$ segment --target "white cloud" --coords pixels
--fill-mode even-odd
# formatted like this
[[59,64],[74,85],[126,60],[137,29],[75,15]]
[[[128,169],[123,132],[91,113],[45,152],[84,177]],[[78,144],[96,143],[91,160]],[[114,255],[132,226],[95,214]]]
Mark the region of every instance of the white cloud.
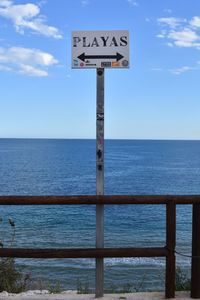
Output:
[[3,71],[10,72],[14,69],[11,68],[0,64],[0,71]]
[[37,49],[24,48],[20,47],[12,47],[10,48],[0,48],[0,66],[1,66],[0,70],[5,71],[14,71],[18,73],[25,74],[25,75],[41,77],[48,76],[48,70],[47,72],[48,67],[58,64],[58,62],[51,54],[44,52],[41,51]]
[[47,3],[47,0],[41,0],[37,2],[37,4],[40,8],[41,7]]
[[185,20],[173,17],[166,17],[162,18],[158,18],[158,22],[162,24],[167,25],[171,28],[174,28],[178,26],[183,22],[185,21]]
[[159,38],[165,38],[166,36],[166,32],[167,34],[166,30],[161,30],[159,34],[156,36]]
[[195,31],[190,30],[190,29],[187,28],[181,31],[171,31],[168,36],[168,38],[173,40],[175,45],[181,47],[191,47],[195,46],[196,47],[198,43],[197,42],[200,38]]
[[200,17],[195,16],[197,17],[194,17],[190,20],[176,18],[172,17],[168,18],[160,18],[159,17],[158,22],[161,27],[160,33],[156,37],[160,38],[166,39],[166,45],[170,46],[170,47],[174,46],[188,48],[193,48],[200,49]]
[[127,0],[127,1],[130,5],[131,6],[139,6],[138,2],[135,0]]
[[29,29],[30,29],[34,32],[48,37],[52,37],[58,39],[62,38],[62,36],[59,32],[59,30],[55,27],[46,25],[44,22],[44,18],[40,14],[40,9],[39,5],[34,4],[30,3],[22,4],[15,5],[12,1],[8,0],[0,0],[0,16],[10,20],[12,21],[17,32],[22,33],[24,33],[24,30]]
[[174,48],[174,44],[170,42],[168,42],[167,45],[172,48],[173,46]]
[[200,28],[200,17],[196,16],[192,18],[190,22],[190,25],[193,27]]
[[0,7],[7,7],[12,5],[12,1],[8,0],[0,0]]
[[161,72],[161,71],[165,72],[169,72],[174,75],[180,75],[187,72],[192,71],[199,71],[200,69],[200,61],[198,61],[192,66],[187,66],[187,65],[179,67],[169,69],[158,67],[153,67],[152,66],[151,71]]
[[155,67],[151,68],[152,71],[156,71],[159,72],[163,71],[163,69],[159,67]]
[[81,0],[81,5],[84,7],[90,4],[90,1],[88,0]]
[[48,72],[44,70],[39,69],[29,65],[21,65],[21,69],[18,71],[22,74],[24,74],[30,76],[45,77],[49,76],[48,75]]
[[174,69],[171,69],[169,70],[172,74],[179,75],[186,72],[197,69],[195,67],[183,66],[182,67]]
[[164,9],[164,12],[168,14],[171,14],[172,12],[172,10],[170,9]]

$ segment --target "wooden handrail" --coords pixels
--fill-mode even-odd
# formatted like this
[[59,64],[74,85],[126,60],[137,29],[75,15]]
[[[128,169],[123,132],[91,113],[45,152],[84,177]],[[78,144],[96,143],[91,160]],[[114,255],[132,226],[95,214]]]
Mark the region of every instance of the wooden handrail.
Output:
[[195,298],[200,298],[200,292],[199,278],[200,270],[200,244],[199,240],[200,226],[200,195],[114,195],[106,195],[102,196],[94,195],[75,195],[73,196],[0,196],[0,205],[14,205],[18,206],[23,205],[133,205],[166,205],[166,246],[162,247],[134,248],[88,248],[62,249],[39,249],[1,248],[0,251],[0,257],[34,258],[44,258],[48,259],[53,258],[95,258],[118,257],[166,257],[165,298],[175,298],[175,252],[176,230],[176,205],[182,204],[187,205],[193,205],[193,255],[195,256],[192,260],[192,281],[191,296]]
[[152,248],[148,247],[149,248],[89,248],[59,249],[35,249],[5,248],[0,248],[0,257],[5,257],[28,258],[49,258],[47,259],[56,258],[105,258],[128,257],[166,257],[170,251],[165,247],[156,247]]
[[154,204],[159,205],[170,203],[168,202],[173,200],[174,204],[193,204],[200,203],[200,195],[175,195],[177,196],[171,195],[136,195],[132,196],[126,195],[106,195],[102,196],[92,195],[77,195],[73,196],[0,196],[0,205],[96,205],[100,204],[105,205],[125,205],[134,204],[138,205],[145,204]]

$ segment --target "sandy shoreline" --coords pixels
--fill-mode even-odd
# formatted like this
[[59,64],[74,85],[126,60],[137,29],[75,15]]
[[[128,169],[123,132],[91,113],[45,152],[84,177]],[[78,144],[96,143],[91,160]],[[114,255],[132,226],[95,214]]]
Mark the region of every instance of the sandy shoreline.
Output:
[[[13,294],[5,292],[0,293],[0,299],[8,300],[9,299],[20,300],[18,299],[35,300],[48,300],[46,299],[53,300],[91,300],[96,298],[93,294],[79,294],[78,295],[76,291],[65,291],[61,293],[57,294],[51,294],[46,290],[43,291],[37,290],[33,291],[29,291],[18,294]],[[162,292],[143,292],[145,293],[141,293],[119,294],[107,294],[102,298],[100,299],[105,300],[158,300],[165,299],[164,293]],[[176,293],[176,297],[175,299],[183,300],[187,300],[191,299],[190,297],[190,293],[188,292],[178,292]]]

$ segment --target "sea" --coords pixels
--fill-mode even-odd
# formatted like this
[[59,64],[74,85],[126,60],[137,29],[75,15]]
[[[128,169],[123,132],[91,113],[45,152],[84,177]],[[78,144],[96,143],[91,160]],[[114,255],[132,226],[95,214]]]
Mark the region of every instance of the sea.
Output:
[[[96,193],[96,140],[60,139],[0,139],[0,195],[84,195]],[[200,195],[200,141],[152,140],[105,140],[105,194],[110,195]],[[0,206],[0,217],[2,221],[0,225],[0,238],[6,248],[10,246],[25,248],[62,248],[95,247],[95,206],[60,206]],[[165,246],[166,233],[165,206],[159,205],[122,205],[122,206],[105,206],[105,247],[160,247]],[[42,287],[57,283],[65,290],[70,289],[75,290],[86,285],[89,290],[94,290],[95,282],[95,259],[16,259],[16,266],[26,274],[30,274],[31,278]],[[144,290],[164,290],[165,259],[159,258],[114,258],[105,260],[105,289],[109,290],[130,288],[135,291]],[[182,254],[176,254],[176,264],[190,277],[191,259],[191,239],[192,207],[179,205],[177,209],[177,222],[176,251]],[[15,222],[16,228],[15,236],[13,241],[13,230],[8,221],[9,217]]]

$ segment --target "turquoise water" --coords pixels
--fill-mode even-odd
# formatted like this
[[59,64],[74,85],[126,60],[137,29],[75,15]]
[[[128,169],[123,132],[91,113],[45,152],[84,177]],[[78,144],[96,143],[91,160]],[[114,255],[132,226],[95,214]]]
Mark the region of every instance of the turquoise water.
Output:
[[[58,140],[0,139],[0,195],[62,195],[95,194],[96,187],[95,154],[95,140]],[[105,194],[200,194],[200,141],[157,141],[123,140],[107,140],[105,144]],[[16,247],[95,247],[95,208],[86,206],[42,206],[19,207],[11,206],[1,206],[0,215],[4,221],[0,229],[0,235],[3,239],[5,245],[9,245],[10,233],[6,220],[11,216],[16,222]],[[105,208],[105,247],[116,247],[165,246],[165,208],[161,206],[142,206],[111,206]],[[105,283],[106,287],[113,285],[122,287],[128,282],[137,288],[143,279],[142,289],[164,289],[164,273],[165,259],[133,258],[105,259]],[[89,283],[90,288],[94,288],[95,260],[83,259],[70,260],[64,259],[44,260],[22,259],[17,261],[18,265],[31,273],[34,278],[41,278],[51,282],[60,281],[63,287],[76,289],[78,279]],[[190,255],[191,249],[191,206],[177,206],[177,251]],[[191,259],[177,255],[177,264],[189,272]]]

